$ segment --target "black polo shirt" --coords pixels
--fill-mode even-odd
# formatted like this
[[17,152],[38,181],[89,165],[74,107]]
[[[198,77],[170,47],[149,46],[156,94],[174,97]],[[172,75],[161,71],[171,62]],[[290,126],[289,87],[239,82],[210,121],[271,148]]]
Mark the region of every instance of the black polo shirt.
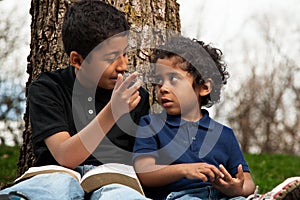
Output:
[[[71,136],[77,133],[89,123],[109,101],[113,90],[108,90],[97,88],[95,92],[91,92],[80,85],[75,76],[74,67],[70,66],[65,69],[61,69],[53,72],[44,72],[35,80],[30,85],[28,98],[29,102],[29,111],[32,130],[32,136],[34,153],[36,158],[36,166],[52,164],[58,164],[53,157],[44,142],[44,139],[56,133],[63,131],[69,132]],[[98,147],[89,158],[81,164],[86,164],[99,165],[103,163],[114,162],[131,164],[131,154],[134,143],[134,136],[140,117],[148,113],[149,109],[149,97],[146,89],[140,88],[141,101],[135,109],[128,114],[121,117],[115,125],[111,129]]]

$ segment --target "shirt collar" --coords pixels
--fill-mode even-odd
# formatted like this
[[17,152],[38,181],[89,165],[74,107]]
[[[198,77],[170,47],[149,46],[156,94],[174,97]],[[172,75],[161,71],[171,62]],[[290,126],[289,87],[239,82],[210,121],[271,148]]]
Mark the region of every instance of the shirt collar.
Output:
[[73,86],[76,78],[75,73],[74,67],[70,65],[64,70],[63,71],[62,76],[67,88],[72,91],[73,90]]

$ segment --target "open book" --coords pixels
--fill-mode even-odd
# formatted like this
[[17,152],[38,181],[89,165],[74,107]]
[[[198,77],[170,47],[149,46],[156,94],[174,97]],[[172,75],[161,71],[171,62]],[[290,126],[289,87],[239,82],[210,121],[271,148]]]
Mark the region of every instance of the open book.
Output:
[[68,168],[56,165],[49,165],[38,167],[32,167],[28,169],[25,173],[15,180],[16,183],[27,178],[29,178],[38,174],[43,174],[57,172],[65,172],[69,174],[79,181],[81,185],[85,192],[90,192],[103,186],[108,184],[117,183],[125,185],[131,187],[139,192],[144,195],[144,193],[140,183],[133,167],[128,165],[115,163],[108,163],[96,167],[86,173],[81,177],[80,173],[77,172]]

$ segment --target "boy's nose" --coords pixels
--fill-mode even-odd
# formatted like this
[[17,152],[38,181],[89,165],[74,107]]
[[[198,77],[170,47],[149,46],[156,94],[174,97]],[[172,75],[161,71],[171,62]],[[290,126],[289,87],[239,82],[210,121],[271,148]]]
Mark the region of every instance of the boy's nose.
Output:
[[127,70],[128,66],[128,57],[125,53],[125,55],[121,55],[118,59],[116,65],[117,63],[116,70],[116,71],[121,72],[123,72]]
[[159,85],[159,92],[162,94],[168,93],[169,91],[169,89],[166,83],[167,82],[163,82],[163,84],[161,85]]

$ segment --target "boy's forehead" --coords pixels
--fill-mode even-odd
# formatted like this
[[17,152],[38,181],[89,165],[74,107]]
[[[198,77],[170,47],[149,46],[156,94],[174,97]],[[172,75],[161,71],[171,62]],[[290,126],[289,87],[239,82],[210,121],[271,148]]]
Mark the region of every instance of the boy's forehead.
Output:
[[183,62],[179,62],[177,58],[176,60],[176,57],[170,57],[172,58],[168,58],[158,59],[155,66],[156,66],[155,69],[157,71],[170,71],[174,72],[179,70],[180,72],[182,69],[182,72],[185,65]]
[[112,37],[104,41],[97,46],[93,51],[99,53],[103,55],[110,54],[117,52],[122,52],[128,48],[128,37],[127,35],[125,36],[118,36]]

